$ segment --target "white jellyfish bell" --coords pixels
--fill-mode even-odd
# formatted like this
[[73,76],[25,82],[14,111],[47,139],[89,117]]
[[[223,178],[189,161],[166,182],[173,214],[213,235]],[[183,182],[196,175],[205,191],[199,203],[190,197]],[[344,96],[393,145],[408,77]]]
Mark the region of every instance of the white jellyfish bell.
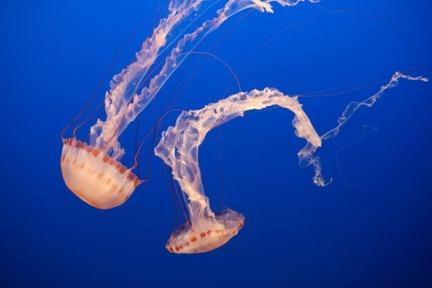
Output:
[[74,138],[64,139],[63,149],[61,159],[61,169],[64,181],[68,188],[83,201],[96,208],[103,209],[109,209],[120,205],[126,201],[141,182],[133,172],[117,161],[102,150],[91,146]]

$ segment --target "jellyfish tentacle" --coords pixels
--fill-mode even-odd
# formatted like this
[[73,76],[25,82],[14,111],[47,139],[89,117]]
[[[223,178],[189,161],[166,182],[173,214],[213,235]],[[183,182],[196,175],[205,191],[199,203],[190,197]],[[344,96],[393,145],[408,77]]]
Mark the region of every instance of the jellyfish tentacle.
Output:
[[[361,107],[371,108],[384,93],[388,90],[395,87],[399,84],[399,80],[417,81],[424,82],[429,82],[429,78],[422,76],[412,76],[396,71],[387,83],[381,86],[379,90],[371,96],[361,101],[354,101],[349,103],[337,120],[337,125],[321,135],[321,141],[323,141],[336,137],[339,133],[341,129]],[[298,152],[299,158],[307,164],[313,166],[315,171],[313,182],[319,186],[325,186],[331,183],[331,178],[329,182],[324,181],[321,170],[320,158],[314,155],[317,148],[307,143],[305,147]]]
[[[62,171],[65,182],[69,189],[86,202],[98,208],[107,209],[121,205],[142,181],[122,165],[119,161],[125,152],[118,139],[127,127],[146,107],[154,98],[170,77],[203,39],[211,32],[215,30],[230,17],[247,8],[255,8],[264,12],[272,12],[270,3],[276,2],[282,5],[294,5],[308,0],[226,0],[225,6],[216,11],[216,17],[206,20],[193,31],[186,34],[184,29],[177,34],[172,32],[178,25],[193,15],[198,19],[206,10],[197,11],[205,3],[211,3],[206,8],[213,7],[222,0],[209,1],[203,0],[171,0],[169,6],[167,17],[161,20],[151,36],[145,40],[136,56],[135,61],[129,65],[113,78],[110,84],[111,89],[105,93],[104,106],[106,116],[105,120],[97,119],[95,124],[90,128],[89,143],[78,142],[74,135],[69,139],[63,139],[62,164]],[[145,77],[149,75],[150,68],[155,69],[155,76],[150,79],[148,85],[141,89]],[[219,217],[224,220],[235,219],[234,214],[228,211]],[[155,63],[164,53],[163,64],[159,70]],[[97,110],[93,110],[86,120],[92,117]],[[166,58],[164,51],[171,50]],[[174,37],[173,41],[169,42],[170,37]],[[189,24],[186,29],[195,25]],[[312,4],[316,0],[309,0]]]
[[196,47],[213,31],[234,15],[248,8],[253,8],[263,12],[272,12],[271,3],[276,2],[283,6],[294,6],[302,2],[318,3],[318,0],[228,0],[224,6],[217,11],[215,17],[204,22],[192,32],[186,34],[180,39],[167,57],[162,68],[139,93],[135,93],[136,89],[132,89],[133,93],[128,92],[128,86],[135,81],[141,82],[142,77],[154,63],[159,55],[159,50],[166,44],[166,40],[173,27],[183,20],[193,11],[197,9],[202,4],[203,0],[191,0],[184,3],[171,3],[170,13],[154,31],[152,36],[145,41],[142,49],[137,55],[137,60],[113,78],[111,92],[106,94],[105,103],[105,108],[107,115],[102,128],[94,138],[96,147],[103,147],[116,153],[114,147],[120,134],[126,129],[127,125],[137,117],[155,97],[166,82]]
[[339,133],[341,128],[345,125],[357,110],[362,107],[366,107],[371,108],[384,93],[389,89],[396,87],[399,83],[399,79],[404,79],[410,81],[415,81],[428,82],[429,80],[428,78],[421,76],[412,76],[396,71],[392,76],[390,80],[384,85],[380,87],[379,91],[362,101],[354,101],[348,104],[344,111],[341,114],[337,121],[337,126],[331,129],[324,133],[321,137],[322,140],[326,140],[335,137]]

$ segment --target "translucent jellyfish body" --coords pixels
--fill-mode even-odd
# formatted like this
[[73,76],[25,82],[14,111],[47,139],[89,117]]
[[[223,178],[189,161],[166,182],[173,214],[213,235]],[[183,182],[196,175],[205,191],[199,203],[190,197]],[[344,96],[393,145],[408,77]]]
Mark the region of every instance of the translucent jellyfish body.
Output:
[[64,142],[61,160],[61,168],[63,177],[67,187],[86,203],[96,208],[103,209],[109,209],[120,205],[126,201],[135,189],[141,182],[135,174],[120,163],[109,156],[101,150],[74,139],[67,139]]
[[295,117],[292,123],[295,129],[296,136],[303,138],[313,147],[317,148],[321,146],[321,140],[301,106],[296,97],[289,97],[274,89],[267,88],[263,90],[254,90],[248,93],[238,93],[216,103],[210,104],[199,110],[184,112],[178,117],[175,126],[169,128],[162,134],[162,138],[155,150],[155,154],[161,158],[172,170],[173,177],[179,184],[187,202],[190,221],[172,234],[165,247],[172,253],[200,253],[210,251],[223,245],[239,232],[245,222],[242,214],[229,209],[216,214],[211,210],[209,200],[205,195],[198,160],[198,150],[208,132],[214,128],[234,118],[242,116],[245,111],[262,109],[276,105],[294,112]]
[[[195,22],[211,8],[215,8],[222,1],[184,0],[172,0],[169,4],[167,16],[161,20],[151,35],[143,43],[141,49],[136,55],[136,59],[112,79],[110,89],[105,95],[104,103],[106,116],[105,120],[98,119],[96,123],[90,128],[90,138],[88,144],[79,141],[74,137],[62,140],[64,144],[61,161],[62,173],[67,187],[80,198],[89,204],[97,208],[106,209],[120,205],[130,196],[134,189],[140,182],[134,174],[119,162],[125,151],[121,147],[118,139],[127,127],[147,106],[155,97],[170,77],[200,42],[210,33],[215,30],[232,16],[245,9],[253,8],[263,12],[273,12],[271,3],[276,2],[283,6],[294,6],[306,0],[227,0],[223,7],[217,7],[216,15],[200,24]],[[183,29],[177,29],[177,33],[172,32],[189,17],[192,21]],[[150,67],[155,74],[146,82]],[[192,31],[186,32],[193,24],[199,24]],[[157,60],[161,61],[160,66],[155,64]],[[317,0],[308,0],[314,4]]]

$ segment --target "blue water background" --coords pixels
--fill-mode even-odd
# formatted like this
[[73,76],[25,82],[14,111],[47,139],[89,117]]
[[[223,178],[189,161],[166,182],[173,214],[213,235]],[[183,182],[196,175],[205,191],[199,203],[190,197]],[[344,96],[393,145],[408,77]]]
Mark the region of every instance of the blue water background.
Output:
[[[245,214],[246,226],[226,245],[208,254],[194,255],[173,255],[164,250],[164,244],[174,228],[183,221],[174,201],[160,159],[151,156],[151,142],[145,147],[139,174],[151,176],[123,206],[107,211],[97,210],[83,203],[64,186],[59,167],[61,148],[60,131],[82,108],[93,92],[97,96],[92,108],[102,99],[111,77],[132,60],[139,45],[166,12],[167,1],[126,0],[120,1],[12,1],[2,0],[0,4],[1,159],[0,164],[0,287],[7,287],[397,287],[432,287],[432,180],[431,133],[432,85],[415,82],[401,82],[400,86],[390,91],[372,108],[359,111],[336,139],[329,140],[318,153],[322,159],[325,176],[333,179],[333,184],[320,189],[311,182],[312,169],[299,166],[296,154],[305,142],[294,137],[290,112],[278,109],[247,113],[244,118],[234,120],[209,134],[201,149],[200,160],[206,190],[216,211],[225,205]],[[318,5],[302,4],[293,8],[277,7],[274,15],[252,11],[237,15],[208,37],[197,49],[215,54],[227,62],[236,73],[244,90],[273,86],[288,94],[302,94],[301,102],[320,134],[331,128],[340,113],[350,101],[370,96],[398,70],[414,75],[432,76],[431,3],[425,0],[402,1],[396,0],[335,1],[327,0]],[[210,57],[193,54],[175,74],[140,118],[139,133],[140,140],[167,108],[196,109],[236,92],[235,81],[225,67]],[[131,165],[134,152],[136,122],[121,137],[127,152],[123,163]],[[173,124],[178,113],[173,111],[164,119],[161,129]],[[317,93],[330,93],[368,86],[350,93],[317,97]],[[77,135],[85,141],[94,118]]]

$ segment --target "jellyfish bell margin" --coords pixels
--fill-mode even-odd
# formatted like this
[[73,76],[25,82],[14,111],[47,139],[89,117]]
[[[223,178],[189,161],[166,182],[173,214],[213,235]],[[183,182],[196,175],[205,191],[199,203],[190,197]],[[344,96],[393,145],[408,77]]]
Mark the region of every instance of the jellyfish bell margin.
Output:
[[217,214],[210,216],[206,216],[200,219],[198,223],[194,224],[187,223],[172,233],[165,247],[169,252],[179,254],[186,254],[205,253],[216,249],[224,245],[232,238],[237,235],[239,231],[244,225],[245,218],[242,214],[230,209],[225,209],[225,210]]
[[66,185],[75,195],[88,204],[99,209],[110,209],[119,206],[125,202],[142,182],[131,170],[109,156],[104,151],[88,145],[74,138],[63,139],[63,146],[61,160],[61,170],[64,181]]

